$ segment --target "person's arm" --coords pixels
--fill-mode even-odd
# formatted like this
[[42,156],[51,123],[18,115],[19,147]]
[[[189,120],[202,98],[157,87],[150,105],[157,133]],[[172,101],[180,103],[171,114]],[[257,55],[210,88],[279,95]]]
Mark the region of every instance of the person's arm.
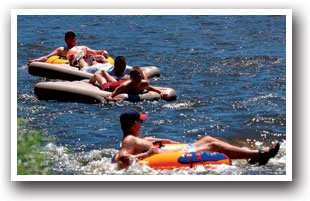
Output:
[[159,153],[159,149],[155,147],[151,147],[148,151],[144,153],[141,153],[134,155],[133,156],[135,145],[137,145],[137,141],[136,137],[131,136],[127,136],[123,141],[121,150],[119,154],[119,161],[122,162],[118,164],[118,167],[122,169],[125,168],[129,167],[135,159],[141,160],[152,155]]
[[167,139],[164,139],[152,137],[146,137],[143,139],[150,141],[157,143],[155,142],[161,142],[163,144],[179,144],[180,142],[175,141]]
[[51,53],[49,54],[36,59],[30,60],[28,61],[27,65],[28,65],[33,62],[45,62],[49,57],[53,56],[57,56],[59,55],[62,48],[63,47],[60,47],[56,49]]
[[116,162],[120,162],[118,164],[118,168],[122,169],[127,168],[131,165],[133,157],[134,148],[136,143],[135,137],[129,136],[123,140],[121,149],[119,153],[119,160]]
[[160,98],[167,99],[168,94],[150,85],[149,84],[146,88],[146,90],[151,91],[157,92],[157,93],[162,97]]
[[118,168],[121,169],[128,168],[132,163],[135,159],[140,160],[142,160],[155,154],[157,154],[159,153],[159,149],[155,147],[153,147],[147,151],[147,152],[134,155],[130,154],[129,151],[131,150],[127,150],[122,147],[122,149],[119,155],[119,159],[120,163],[118,163]]
[[140,159],[138,160],[143,160],[143,159],[151,156],[155,154],[158,154],[159,153],[159,149],[155,147],[151,147],[153,148],[150,148],[147,152],[138,154],[137,155],[133,155],[133,158]]
[[97,63],[109,63],[109,61],[104,57],[106,56],[100,55],[94,55],[94,58]]
[[117,96],[119,94],[123,93],[126,89],[128,85],[128,82],[125,82],[123,83],[114,90],[110,96],[106,98],[106,100],[110,101],[114,101],[123,100],[119,98],[115,98],[115,96]]
[[108,52],[105,50],[94,50],[86,46],[85,45],[85,49],[87,54],[96,55],[101,55],[105,57],[106,58],[110,57],[109,56]]
[[93,65],[94,64],[98,62],[99,63],[109,63],[109,61],[107,59],[109,56],[108,52],[105,50],[93,50],[86,46],[84,46],[85,51],[86,55],[92,55],[95,61],[93,61]]

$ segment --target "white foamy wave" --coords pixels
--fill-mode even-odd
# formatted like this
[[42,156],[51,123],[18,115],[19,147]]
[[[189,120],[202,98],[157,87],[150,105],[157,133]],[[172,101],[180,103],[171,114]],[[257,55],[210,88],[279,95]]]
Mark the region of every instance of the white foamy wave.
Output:
[[[55,163],[53,168],[60,174],[89,175],[239,175],[246,174],[250,171],[254,174],[273,174],[275,168],[278,174],[285,174],[285,166],[286,162],[285,149],[286,149],[285,142],[282,142],[279,153],[276,157],[271,159],[266,166],[259,166],[249,165],[246,160],[233,160],[231,165],[216,165],[204,166],[200,165],[193,168],[189,168],[166,170],[156,170],[144,165],[144,166],[139,165],[134,161],[128,169],[119,170],[117,164],[111,163],[112,156],[116,154],[118,151],[114,149],[93,150],[88,152],[72,153],[66,148],[61,146],[57,146],[51,142],[44,147],[44,152],[52,157]],[[257,145],[261,145],[258,141]]]
[[34,95],[30,94],[22,93],[23,94],[19,93],[17,98],[18,100],[18,101],[33,102],[38,102],[38,100]]
[[186,109],[190,109],[195,103],[187,101],[186,102],[180,103],[176,103],[166,104],[162,106],[162,107],[170,109],[179,109],[177,110]]
[[23,70],[24,69],[28,69],[28,65],[24,65],[20,67],[17,68]]
[[250,98],[243,103],[251,102],[255,102],[254,103],[260,100],[263,100],[271,98],[278,98],[282,100],[285,100],[285,97],[282,97],[275,94],[266,94],[268,95],[264,95]]
[[115,173],[117,170],[117,165],[111,163],[111,158],[107,158],[105,157],[101,159],[89,162],[87,165],[81,167],[80,172],[81,174],[92,175],[109,175]]
[[67,148],[63,147],[59,147],[52,143],[48,143],[43,149],[43,152],[53,156],[55,157],[56,156],[63,156],[68,150]]

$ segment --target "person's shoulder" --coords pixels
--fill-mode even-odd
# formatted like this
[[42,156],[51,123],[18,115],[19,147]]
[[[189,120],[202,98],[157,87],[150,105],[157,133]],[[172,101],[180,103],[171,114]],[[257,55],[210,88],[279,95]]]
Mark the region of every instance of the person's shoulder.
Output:
[[84,45],[85,46],[80,46],[81,48],[88,49],[92,49],[90,48],[89,47]]
[[145,85],[149,85],[149,81],[147,80],[141,80],[141,84]]
[[85,46],[77,45],[73,47],[70,49],[75,49],[79,50],[84,49],[87,47]]
[[65,49],[65,47],[61,46],[59,47],[58,47],[54,50],[60,51],[64,51]]
[[129,135],[125,137],[122,142],[123,146],[125,144],[131,143],[137,140],[138,138],[132,135]]
[[127,80],[123,82],[122,81],[121,86],[127,86],[133,81],[129,80]]

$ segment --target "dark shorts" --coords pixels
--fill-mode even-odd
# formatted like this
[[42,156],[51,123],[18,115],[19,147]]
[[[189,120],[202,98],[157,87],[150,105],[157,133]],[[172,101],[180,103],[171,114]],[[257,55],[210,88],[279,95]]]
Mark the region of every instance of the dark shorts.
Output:
[[102,90],[113,92],[115,89],[116,88],[124,82],[127,80],[121,79],[119,80],[114,82],[110,82],[102,84],[101,87]]

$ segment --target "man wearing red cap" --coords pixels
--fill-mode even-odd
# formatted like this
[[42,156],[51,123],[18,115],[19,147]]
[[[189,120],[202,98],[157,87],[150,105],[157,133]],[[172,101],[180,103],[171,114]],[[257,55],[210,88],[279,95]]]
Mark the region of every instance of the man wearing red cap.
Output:
[[[131,159],[136,159],[141,160],[152,155],[159,153],[168,152],[172,151],[162,149],[155,145],[159,143],[162,144],[172,144],[179,143],[168,139],[162,139],[151,137],[141,138],[141,128],[143,120],[147,120],[147,116],[144,114],[140,114],[136,109],[130,109],[125,112],[121,114],[120,119],[121,127],[123,132],[123,136],[122,145],[119,155],[119,160],[115,162],[119,162],[120,168],[127,168],[131,163]],[[249,159],[248,162],[252,164],[265,165],[268,161],[268,160],[276,155],[278,151],[280,146],[278,142],[272,144],[273,145],[262,150],[253,150],[245,149],[235,146],[229,144],[225,142],[209,136],[206,136],[189,145],[192,149],[194,147],[198,151],[207,151],[223,153],[232,159]]]
[[58,56],[63,59],[69,59],[69,55],[73,59],[71,60],[76,59],[72,62],[77,62],[76,66],[77,65],[82,67],[87,65],[87,64],[83,58],[80,62],[80,59],[85,57],[87,55],[102,55],[106,58],[108,58],[108,54],[107,51],[103,50],[93,50],[86,46],[77,46],[77,38],[75,32],[71,30],[70,30],[65,33],[65,40],[67,47],[60,47],[56,48],[53,52],[49,54],[33,60],[28,61],[27,65],[28,65],[33,62],[45,62],[49,57],[54,56]]

